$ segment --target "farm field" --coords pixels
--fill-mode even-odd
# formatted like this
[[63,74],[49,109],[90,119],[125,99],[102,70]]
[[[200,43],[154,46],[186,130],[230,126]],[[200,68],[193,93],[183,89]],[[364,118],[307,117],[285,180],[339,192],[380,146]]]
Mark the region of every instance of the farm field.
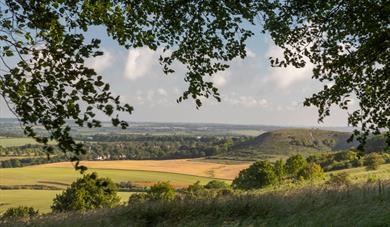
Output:
[[37,144],[37,143],[34,139],[30,138],[22,138],[15,137],[17,138],[11,137],[0,137],[0,146],[4,147],[21,146],[28,144]]
[[[42,213],[46,213],[50,212],[50,207],[55,196],[62,192],[59,190],[0,190],[0,213],[7,209],[7,208],[14,207],[21,205],[26,206],[31,206],[38,210]],[[122,202],[127,202],[129,197],[133,192],[118,192],[119,197],[120,197]]]
[[[35,140],[31,138],[21,137],[0,137],[0,146],[5,147],[21,146],[29,144],[36,145],[34,144],[38,144]],[[50,141],[49,144],[55,144],[55,142],[54,141]]]
[[[64,188],[81,175],[71,167],[50,167],[41,165],[39,166],[34,166],[19,168],[6,168],[0,169],[0,185],[46,185]],[[89,168],[87,173],[96,171],[99,175],[99,176],[111,178],[114,182],[131,181],[140,186],[148,186],[160,181],[170,181],[170,183],[177,187],[184,187],[197,181],[202,183],[206,183],[214,178],[205,177],[174,173],[170,173],[154,171],[131,170],[115,169],[105,169]]]
[[[105,161],[82,161],[81,163],[89,168],[98,169],[137,170],[162,172],[184,174],[207,177],[231,180],[235,178],[242,169],[248,168],[251,163],[247,162],[238,162],[236,163],[232,162],[228,163],[203,161],[203,159],[177,159],[173,160],[127,160]],[[53,163],[37,166],[38,168],[47,167],[62,167],[73,168],[71,162],[61,162],[57,163]]]

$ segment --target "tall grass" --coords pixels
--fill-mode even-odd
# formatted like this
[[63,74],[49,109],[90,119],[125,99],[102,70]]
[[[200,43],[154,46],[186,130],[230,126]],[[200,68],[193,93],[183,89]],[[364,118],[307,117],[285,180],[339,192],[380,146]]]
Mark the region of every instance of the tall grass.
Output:
[[260,194],[255,192],[243,193],[243,192],[215,199],[163,201],[157,201],[133,204],[112,209],[97,210],[85,213],[77,213],[55,214],[44,216],[26,223],[17,223],[21,225],[28,224],[32,226],[161,226],[390,226],[390,182],[379,182],[342,187],[332,188],[325,186],[314,186],[296,189],[265,193]]

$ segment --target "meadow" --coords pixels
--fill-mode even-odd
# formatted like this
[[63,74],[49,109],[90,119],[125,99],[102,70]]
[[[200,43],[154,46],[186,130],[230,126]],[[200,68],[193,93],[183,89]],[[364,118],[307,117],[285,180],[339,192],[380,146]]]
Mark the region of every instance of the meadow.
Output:
[[0,146],[4,147],[21,146],[28,144],[38,144],[35,140],[31,138],[19,137],[0,137]]
[[[6,168],[0,169],[0,185],[4,186],[23,185],[40,185],[53,186],[64,189],[82,175],[70,167],[50,167],[45,164],[40,166],[35,166],[19,168]],[[149,186],[160,181],[168,181],[176,187],[185,187],[198,181],[204,184],[214,179],[206,177],[182,174],[153,171],[132,170],[120,169],[103,169],[89,168],[86,173],[96,171],[101,176],[110,178],[117,183],[124,181],[130,181],[134,183],[138,186]],[[20,205],[32,206],[38,209],[42,212],[48,212],[53,199],[56,194],[60,193],[60,190],[0,190],[0,213],[10,207],[14,207]],[[123,201],[127,201],[130,193],[126,192],[119,192]]]
[[[167,171],[167,167],[162,165],[160,169],[152,164],[157,164],[151,161],[143,161],[149,164],[148,169],[153,166],[154,170],[161,170],[159,171],[153,171],[124,169],[127,166],[115,165],[115,162],[122,163],[122,161],[114,161],[106,162],[100,161],[95,163],[94,167],[107,165],[108,163],[112,164],[111,168],[122,168],[122,169],[90,168],[87,172],[97,171],[100,176],[109,177],[115,182],[127,181],[131,181],[140,186],[149,186],[159,181],[168,181],[176,187],[185,187],[199,180],[202,185],[216,178],[164,172],[162,170]],[[81,175],[70,167],[57,167],[54,165],[43,165],[20,168],[16,168],[0,169],[0,173],[1,185],[40,185],[55,186],[59,188],[65,188],[78,177]],[[56,194],[60,192],[59,190],[0,190],[0,213],[9,207],[14,207],[22,204],[35,207],[42,212],[48,212],[53,199]],[[384,179],[390,179],[390,164],[380,165],[379,170],[367,171],[364,167],[328,172],[327,177],[331,174],[342,172],[348,172],[353,182],[358,183],[363,183],[371,180]],[[182,164],[186,163],[191,167],[181,166],[184,169],[190,169],[194,167],[193,165],[210,164],[217,165],[217,163],[210,163],[197,160],[180,160]],[[272,186],[258,191],[260,193],[266,193],[276,190]],[[129,193],[119,192],[124,202],[128,199]],[[173,160],[157,161],[158,165],[165,162],[172,164]],[[292,185],[287,185],[277,190],[288,190]],[[305,184],[292,186],[298,188],[304,187]],[[235,165],[231,165],[223,164],[225,165],[235,167]],[[64,166],[64,163],[58,163]],[[130,167],[135,169],[135,166]],[[225,182],[230,183],[230,181]]]
[[[136,203],[109,209],[100,209],[87,212],[75,212],[52,214],[28,221],[28,226],[70,226],[74,227],[91,226],[220,226],[363,226],[387,226],[390,221],[390,182],[383,182],[379,185],[375,183],[358,184],[348,187],[340,187],[312,186],[296,189],[290,189],[259,194],[255,192],[230,194],[220,198],[192,200],[154,201],[142,203]],[[11,222],[3,226],[25,226],[27,222]]]
[[[33,207],[38,210],[42,213],[47,213],[51,211],[50,207],[52,202],[56,195],[61,193],[61,190],[0,190],[0,213],[7,209],[7,208],[19,206],[29,206]],[[118,195],[123,203],[127,202],[129,197],[133,192],[118,192]]]
[[[64,188],[71,183],[77,178],[81,176],[79,172],[75,171],[73,168],[63,167],[31,166],[33,167],[13,168],[4,168],[0,170],[1,185],[48,185],[62,187]],[[111,178],[113,181],[118,183],[122,181],[130,181],[139,186],[148,186],[160,181],[168,181],[176,187],[184,187],[197,181],[205,183],[216,178],[212,178],[182,174],[153,171],[131,170],[109,169],[99,169],[89,168],[86,173],[93,172],[97,172],[99,176]]]

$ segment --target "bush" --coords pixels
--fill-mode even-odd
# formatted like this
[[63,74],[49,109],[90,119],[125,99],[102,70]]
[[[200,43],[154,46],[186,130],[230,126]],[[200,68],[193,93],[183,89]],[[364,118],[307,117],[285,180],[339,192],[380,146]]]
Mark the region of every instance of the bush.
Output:
[[226,183],[226,182],[218,180],[213,180],[209,182],[204,186],[204,188],[209,189],[227,189],[231,187]]
[[115,184],[108,178],[99,178],[95,172],[91,174],[87,174],[77,180],[68,188],[61,194],[56,196],[51,207],[54,212],[60,212],[78,210],[85,210],[99,208],[110,208],[115,206],[119,204],[120,199],[117,195],[117,189]]
[[150,200],[171,200],[175,199],[176,193],[172,185],[168,182],[161,182],[154,184],[147,193],[147,198]]
[[136,185],[133,182],[129,181],[125,181],[127,182],[121,182],[116,184],[117,188],[121,191],[130,191],[134,189],[135,187],[136,189]]
[[275,184],[277,180],[277,177],[271,164],[268,160],[261,160],[263,161],[258,161],[254,163],[248,168],[240,171],[239,176],[234,179],[232,184],[234,188],[241,189],[254,189],[261,188],[266,186]]
[[302,155],[298,154],[290,157],[286,160],[285,168],[287,173],[288,174],[293,177],[298,177],[298,173],[303,170],[306,166],[307,165],[307,161],[305,159]]
[[299,176],[306,180],[319,180],[324,179],[324,174],[323,170],[320,165],[313,163],[308,163],[305,168],[300,171]]
[[354,151],[350,150],[350,151],[339,152],[335,154],[335,160],[338,161],[350,161],[357,160],[358,158],[358,153]]
[[371,175],[367,177],[367,183],[371,184],[374,183],[378,182],[379,180],[378,176],[374,175]]
[[350,176],[347,172],[343,172],[336,174],[332,174],[331,173],[330,178],[327,182],[327,184],[334,186],[347,186],[351,185],[351,181]]
[[378,154],[374,153],[372,153],[367,156],[365,164],[368,171],[369,170],[377,170],[381,164],[384,164],[385,162],[382,156]]
[[12,208],[8,208],[2,215],[2,219],[12,219],[27,218],[31,218],[39,215],[39,211],[34,209],[35,208],[31,207],[20,206],[18,207]]
[[285,175],[285,167],[284,163],[282,159],[279,160],[274,163],[274,169],[278,182],[280,183],[282,182]]
[[131,194],[131,196],[129,198],[128,203],[129,205],[133,204],[142,203],[146,201],[147,199],[148,201],[147,194],[145,193],[133,193],[135,194]]

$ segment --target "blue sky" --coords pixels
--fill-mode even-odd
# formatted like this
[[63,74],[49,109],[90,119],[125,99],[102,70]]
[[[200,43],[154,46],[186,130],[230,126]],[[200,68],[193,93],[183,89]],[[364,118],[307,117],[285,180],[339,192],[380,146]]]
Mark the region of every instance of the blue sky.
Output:
[[[127,50],[106,36],[103,28],[94,28],[88,33],[87,38],[97,37],[102,39],[102,48],[106,55],[88,60],[87,64],[92,67],[110,83],[113,93],[121,96],[123,101],[135,107],[134,115],[123,117],[127,120],[134,121],[169,122],[191,122],[280,125],[285,126],[347,126],[346,113],[336,108],[332,111],[332,116],[327,119],[324,124],[318,125],[317,120],[317,109],[303,107],[304,98],[320,90],[323,84],[311,78],[311,64],[302,69],[289,68],[270,68],[268,57],[281,55],[280,51],[267,36],[255,31],[258,35],[249,40],[247,48],[248,55],[246,59],[235,59],[231,64],[231,68],[210,78],[220,90],[222,101],[219,103],[213,100],[204,100],[204,104],[198,111],[191,99],[177,105],[176,100],[185,89],[187,85],[184,81],[184,70],[182,66],[176,66],[176,73],[168,76],[163,74],[158,61],[159,51],[155,52],[145,48],[131,49]],[[10,117],[11,115],[5,106],[4,102],[0,102],[0,117]]]

